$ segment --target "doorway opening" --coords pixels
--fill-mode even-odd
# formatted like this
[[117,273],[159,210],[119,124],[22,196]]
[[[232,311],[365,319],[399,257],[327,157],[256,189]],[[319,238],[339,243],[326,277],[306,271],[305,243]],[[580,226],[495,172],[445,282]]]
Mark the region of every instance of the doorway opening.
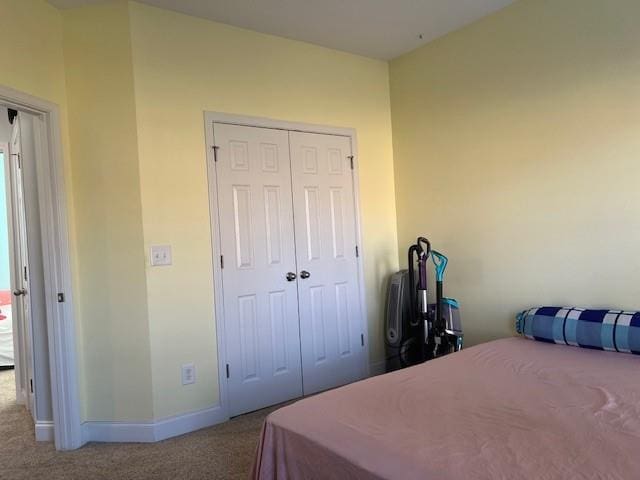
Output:
[[10,266],[8,241],[9,237],[8,230],[8,221],[6,213],[5,160],[5,156],[7,149],[6,135],[3,130],[0,134],[0,418],[6,418],[6,411],[12,403],[16,402],[15,376],[13,371],[14,367],[14,350],[13,321],[10,286]]
[[[0,300],[2,312],[0,320],[0,362],[3,367],[13,367],[13,372],[4,370],[1,384],[5,389],[13,382],[16,403],[25,407],[24,415],[30,414],[34,427],[35,435],[38,440],[53,440],[50,378],[49,374],[46,318],[40,224],[36,170],[36,154],[37,116],[0,105],[0,140],[2,152],[2,189],[4,194],[0,202],[3,207],[0,216]],[[8,404],[12,399],[5,390],[2,395]]]
[[71,281],[58,106],[0,85],[0,393],[0,422],[13,420],[29,431],[10,433],[24,434],[41,441],[54,441],[57,449],[75,449],[83,444],[77,388],[75,330],[73,317]]

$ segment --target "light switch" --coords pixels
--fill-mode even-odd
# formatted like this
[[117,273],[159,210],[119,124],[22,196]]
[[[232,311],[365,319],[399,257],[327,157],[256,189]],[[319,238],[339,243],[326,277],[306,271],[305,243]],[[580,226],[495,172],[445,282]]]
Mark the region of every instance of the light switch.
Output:
[[171,265],[172,261],[171,246],[167,245],[157,245],[155,246],[151,246],[150,253],[151,257],[150,261],[152,266],[164,266]]

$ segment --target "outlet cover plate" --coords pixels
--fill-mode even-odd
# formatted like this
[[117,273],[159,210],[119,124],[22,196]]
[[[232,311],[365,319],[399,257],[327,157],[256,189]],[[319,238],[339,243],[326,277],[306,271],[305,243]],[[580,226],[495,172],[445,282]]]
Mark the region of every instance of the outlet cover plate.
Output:
[[150,247],[150,260],[151,266],[167,266],[172,264],[172,257],[171,246],[167,245],[156,245]]
[[182,365],[182,385],[194,384],[196,380],[195,373],[195,365],[192,363],[188,364]]

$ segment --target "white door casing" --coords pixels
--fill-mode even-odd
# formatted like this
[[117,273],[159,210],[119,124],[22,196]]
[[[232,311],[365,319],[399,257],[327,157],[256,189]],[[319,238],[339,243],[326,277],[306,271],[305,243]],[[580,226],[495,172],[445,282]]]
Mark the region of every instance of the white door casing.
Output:
[[291,195],[291,178],[288,139],[287,131],[222,124],[214,124],[213,131],[216,144],[216,171],[219,212],[221,252],[223,256],[222,281],[227,363],[229,414],[233,416],[298,397],[302,395],[297,295],[295,278],[287,279],[287,273],[296,273]]
[[359,292],[357,229],[353,174],[351,163],[353,159],[350,138],[343,136],[298,132],[290,132],[290,141],[297,263],[299,275],[298,288],[304,394],[307,395],[362,379],[367,375],[363,318]]
[[[361,327],[354,329],[350,342],[355,341],[360,348],[360,355],[355,355],[350,359],[342,358],[341,362],[333,361],[332,365],[337,375],[331,379],[322,378],[323,369],[316,373],[315,390],[333,387],[360,378],[368,376],[369,369],[368,360],[368,332],[365,296],[363,256],[361,225],[359,215],[359,196],[357,138],[355,129],[276,120],[259,117],[242,116],[224,113],[205,112],[204,116],[207,156],[211,228],[212,234],[214,286],[218,372],[218,386],[220,390],[220,407],[225,417],[236,415],[235,400],[225,367],[228,362],[233,362],[233,353],[229,351],[231,333],[227,330],[228,316],[225,303],[227,294],[223,276],[224,271],[219,260],[223,250],[222,232],[224,228],[222,219],[223,209],[220,199],[220,189],[222,184],[216,158],[220,161],[222,154],[219,136],[214,137],[214,126],[219,129],[220,124],[278,130],[288,133],[299,132],[312,133],[342,137],[349,142],[352,158],[350,162],[346,159],[346,165],[351,168],[350,177],[354,211],[353,223],[349,226],[355,233],[355,244],[352,248],[358,245],[360,254],[356,259],[356,272],[355,279],[357,291],[355,299],[360,310],[360,317],[352,325]],[[303,394],[313,391],[313,385],[304,385]],[[346,375],[339,373],[342,364],[351,372]],[[256,408],[267,406],[268,402],[257,402]],[[358,359],[362,362],[359,367],[350,368],[357,363]],[[344,357],[350,357],[345,348],[342,352]],[[295,273],[299,273],[301,268],[296,265]],[[230,365],[230,372],[233,377],[233,365]],[[229,260],[225,255],[225,269]],[[298,277],[297,281],[299,285],[302,280]],[[337,350],[340,346],[333,345]]]
[[90,438],[83,438],[77,381],[75,329],[66,200],[64,182],[64,173],[60,113],[57,105],[10,88],[0,84],[0,101],[6,106],[37,116],[37,122],[34,131],[36,160],[35,165],[43,266],[44,298],[46,313],[46,340],[49,359],[47,368],[50,376],[51,406],[53,421],[36,430],[36,439],[54,438],[57,449],[66,450],[78,448]]

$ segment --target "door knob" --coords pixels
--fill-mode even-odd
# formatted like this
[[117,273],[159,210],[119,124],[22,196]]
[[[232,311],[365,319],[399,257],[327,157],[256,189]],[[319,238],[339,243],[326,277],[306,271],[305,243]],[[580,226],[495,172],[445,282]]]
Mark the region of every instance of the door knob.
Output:
[[18,289],[13,291],[13,295],[17,297],[26,295],[27,292],[26,289]]
[[286,280],[290,282],[295,280],[297,277],[297,275],[296,274],[292,272],[288,272],[286,275]]
[[308,271],[304,270],[300,272],[300,276],[302,279],[306,279],[310,277],[311,275]]

